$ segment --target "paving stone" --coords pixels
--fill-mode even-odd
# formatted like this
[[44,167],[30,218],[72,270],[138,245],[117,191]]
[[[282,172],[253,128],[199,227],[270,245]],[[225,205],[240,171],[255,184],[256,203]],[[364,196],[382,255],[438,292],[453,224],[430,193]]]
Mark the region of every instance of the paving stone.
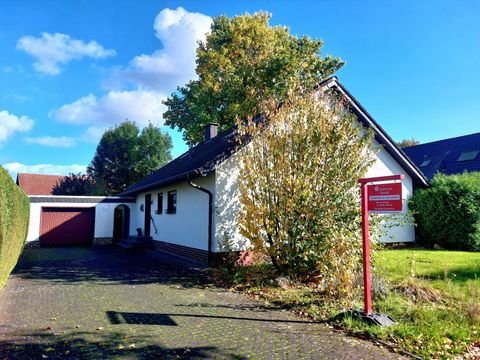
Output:
[[86,359],[97,358],[140,359],[189,359],[393,359],[399,356],[369,342],[350,337],[332,330],[324,324],[308,322],[288,312],[266,306],[241,294],[229,292],[209,284],[202,271],[175,258],[147,251],[127,251],[110,247],[95,247],[88,249],[26,249],[19,264],[4,288],[0,292],[0,326],[0,359]]

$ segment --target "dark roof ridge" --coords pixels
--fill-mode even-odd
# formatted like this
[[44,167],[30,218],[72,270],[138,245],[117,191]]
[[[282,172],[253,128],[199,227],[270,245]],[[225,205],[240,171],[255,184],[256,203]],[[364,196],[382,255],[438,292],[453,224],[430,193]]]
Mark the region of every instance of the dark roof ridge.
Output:
[[[413,182],[421,186],[428,186],[428,179],[413,161],[412,161],[383,128],[363,106],[341,83],[336,76],[334,76],[322,82],[327,84],[330,88],[335,85],[345,94],[358,109],[354,109],[354,113],[357,112],[361,115],[361,117],[356,114],[359,121],[363,122],[362,117],[369,122],[375,131],[375,138],[378,142],[386,147],[389,153],[409,174],[412,178]],[[330,81],[333,85],[328,84]],[[406,163],[407,168],[404,167]]]
[[[187,151],[125,190],[121,195],[137,194],[141,192],[199,176],[203,176],[214,170],[218,164],[222,162],[234,153],[238,144],[235,140],[235,134],[236,124],[207,141],[203,141],[192,147]],[[335,75],[318,83],[315,89],[322,88],[328,89],[334,87],[351,101],[353,112],[357,115],[357,119],[366,126],[374,128],[376,140],[385,147],[387,152],[402,166],[412,178],[413,183],[426,186],[428,181],[422,172],[398,146],[386,132],[340,82]]]
[[421,143],[419,144],[406,147],[404,148],[407,149],[408,149],[420,146],[433,144],[445,141],[450,141],[457,140],[461,138],[473,136],[479,136],[480,134],[480,132],[476,132],[476,133],[467,134],[465,135],[461,135],[449,138],[444,139],[436,140],[429,142]]

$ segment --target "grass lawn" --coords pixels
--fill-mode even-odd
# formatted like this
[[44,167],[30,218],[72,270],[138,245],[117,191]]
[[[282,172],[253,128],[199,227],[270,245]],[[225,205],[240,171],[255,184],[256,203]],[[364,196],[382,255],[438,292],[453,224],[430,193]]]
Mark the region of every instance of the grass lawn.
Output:
[[388,280],[390,291],[387,296],[376,300],[375,306],[376,310],[391,315],[399,324],[390,328],[366,328],[358,324],[350,324],[354,330],[363,331],[380,338],[391,341],[408,350],[425,357],[447,357],[465,352],[469,345],[480,342],[480,253],[434,250],[406,249],[404,250],[385,250],[378,253],[376,274]]
[[[367,326],[350,318],[345,320],[338,325],[347,331],[380,339],[424,358],[449,358],[466,352],[468,348],[474,344],[480,345],[480,253],[414,249],[384,250],[377,252],[374,273],[374,311],[388,314],[398,323],[391,327]],[[277,276],[270,265],[256,265],[216,274],[217,278],[227,279],[228,284],[267,302],[279,305],[316,320],[327,320],[349,307],[362,308],[362,291],[360,286],[354,300],[349,303],[327,300],[312,287],[301,285],[294,285],[273,280]]]

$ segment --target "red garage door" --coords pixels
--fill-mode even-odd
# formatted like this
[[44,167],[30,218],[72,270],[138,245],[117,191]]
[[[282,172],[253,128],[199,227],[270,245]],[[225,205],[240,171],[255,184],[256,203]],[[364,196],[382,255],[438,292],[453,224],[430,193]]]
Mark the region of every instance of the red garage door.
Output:
[[94,234],[94,230],[95,208],[43,208],[41,216],[40,235],[40,242],[41,246],[83,246],[91,244]]

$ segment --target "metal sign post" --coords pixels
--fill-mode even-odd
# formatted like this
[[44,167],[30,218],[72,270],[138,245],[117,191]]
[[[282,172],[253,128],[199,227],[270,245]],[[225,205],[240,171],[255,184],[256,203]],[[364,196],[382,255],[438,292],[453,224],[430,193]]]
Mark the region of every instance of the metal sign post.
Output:
[[[363,249],[364,296],[364,312],[363,317],[369,321],[381,325],[387,325],[394,322],[387,315],[373,314],[372,310],[371,289],[370,256],[369,224],[368,217],[369,211],[380,213],[392,213],[402,211],[402,195],[401,191],[402,187],[401,183],[392,183],[392,181],[400,181],[404,179],[404,175],[393,175],[387,176],[358,179],[361,186],[362,231]],[[381,182],[381,184],[370,185],[369,184]],[[385,318],[389,318],[388,322]]]

